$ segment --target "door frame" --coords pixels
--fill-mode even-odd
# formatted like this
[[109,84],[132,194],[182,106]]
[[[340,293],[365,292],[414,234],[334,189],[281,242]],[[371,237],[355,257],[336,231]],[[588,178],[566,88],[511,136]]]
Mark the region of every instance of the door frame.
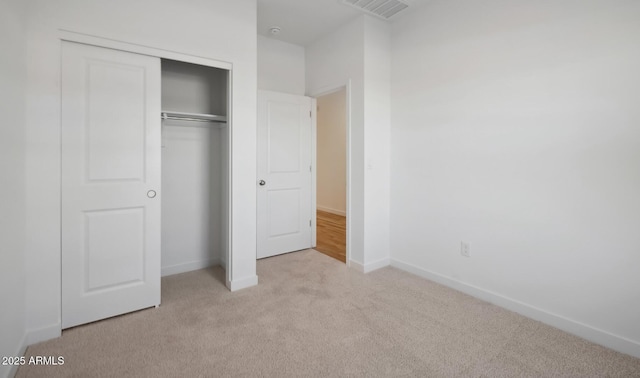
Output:
[[317,240],[316,218],[317,210],[317,111],[317,98],[345,89],[346,105],[346,162],[346,245],[346,263],[347,267],[351,267],[351,232],[352,228],[351,224],[352,220],[351,214],[352,182],[351,170],[352,172],[352,161],[351,144],[352,140],[351,129],[351,95],[352,91],[350,78],[345,82],[334,86],[322,88],[320,91],[308,94],[314,100],[312,106],[314,106],[312,124],[312,165],[313,169],[312,180],[312,212],[313,216],[312,239],[312,245],[315,249]]
[[[227,120],[228,136],[226,141],[228,156],[226,170],[228,174],[226,193],[226,206],[227,224],[225,232],[226,242],[222,252],[226,273],[226,286],[231,289],[231,285],[233,281],[232,256],[233,252],[232,237],[233,232],[232,183],[232,159],[233,95],[233,64],[229,62],[191,55],[124,42],[116,40],[93,36],[67,30],[58,30],[58,40],[78,43],[143,55],[182,62],[222,69],[228,71],[227,90]],[[63,127],[62,122],[59,127]],[[62,255],[60,250],[60,260]],[[62,311],[60,307],[60,317]]]

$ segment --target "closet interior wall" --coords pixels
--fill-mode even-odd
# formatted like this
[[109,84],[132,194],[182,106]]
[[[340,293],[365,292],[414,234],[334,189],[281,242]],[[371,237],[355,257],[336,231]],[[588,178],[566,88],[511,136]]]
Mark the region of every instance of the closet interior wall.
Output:
[[[221,264],[226,270],[226,259],[228,248],[228,128],[226,123],[202,122],[164,119],[162,125],[162,276],[185,272]],[[228,70],[162,59],[162,111],[169,111],[208,114],[227,116],[228,82]]]

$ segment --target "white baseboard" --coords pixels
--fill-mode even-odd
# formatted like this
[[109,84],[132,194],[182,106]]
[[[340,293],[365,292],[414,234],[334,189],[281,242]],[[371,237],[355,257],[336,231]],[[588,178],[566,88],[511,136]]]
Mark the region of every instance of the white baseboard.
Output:
[[443,275],[423,269],[414,265],[395,259],[391,259],[391,266],[430,280],[499,306],[572,334],[609,348],[635,357],[640,358],[640,343],[590,326],[544,310],[481,288],[467,284]]
[[364,265],[361,263],[354,260],[350,260],[350,262],[349,267],[361,273],[364,273]]
[[229,281],[226,282],[226,285],[229,290],[233,292],[236,291],[250,287],[255,286],[258,284],[258,276],[256,275],[254,276],[248,277],[240,279]]
[[390,258],[385,258],[371,263],[365,264],[352,260],[350,262],[350,267],[362,273],[368,273],[385,267],[390,265]]
[[390,258],[384,258],[364,265],[364,273],[368,273],[388,266],[390,265]]
[[55,323],[55,324],[37,329],[27,330],[26,339],[26,345],[30,345],[60,337],[62,332],[61,323]]
[[[24,333],[17,346],[15,354],[11,355],[11,357],[19,357],[24,356],[26,351],[27,345],[27,337]],[[4,378],[9,378],[15,376],[20,365],[10,365],[5,371],[5,367],[0,367],[0,375]]]
[[346,212],[343,210],[339,210],[326,207],[319,205],[317,205],[316,208],[317,210],[326,212],[342,216],[346,216]]
[[161,275],[162,277],[176,274],[183,273],[195,270],[203,269],[211,266],[220,265],[220,259],[205,259],[207,260],[202,260],[179,264],[169,266],[165,266],[161,268]]

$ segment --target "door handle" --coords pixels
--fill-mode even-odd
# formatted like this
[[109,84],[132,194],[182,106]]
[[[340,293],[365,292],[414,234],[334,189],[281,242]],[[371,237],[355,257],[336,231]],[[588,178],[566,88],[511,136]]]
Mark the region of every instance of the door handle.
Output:
[[266,184],[267,183],[263,180],[260,180],[259,183],[260,186],[265,186]]
[[147,193],[148,198],[155,198],[156,196],[156,191],[152,190],[149,190]]

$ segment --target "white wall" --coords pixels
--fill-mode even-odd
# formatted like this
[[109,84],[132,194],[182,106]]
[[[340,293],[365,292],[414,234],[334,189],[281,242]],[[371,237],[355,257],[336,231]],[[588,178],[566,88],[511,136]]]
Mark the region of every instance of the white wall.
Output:
[[364,123],[365,169],[365,247],[364,272],[388,265],[390,254],[390,121],[391,49],[389,24],[374,18],[366,16],[364,20],[365,43],[364,50],[365,57],[364,72],[364,102],[365,106]]
[[62,29],[139,45],[228,62],[233,65],[231,84],[232,155],[231,178],[233,223],[231,238],[230,285],[233,289],[257,283],[255,269],[256,221],[255,207],[256,193],[255,181],[256,141],[256,0],[225,1],[221,0],[190,0],[177,2],[170,0],[112,1],[106,2],[75,0],[32,0],[29,10],[27,133],[28,152],[27,157],[27,274],[28,290],[27,303],[29,342],[35,342],[60,335],[60,167],[59,163],[60,107],[60,45],[58,31]]
[[[213,114],[227,116],[227,82],[228,70],[166,59],[162,59],[162,110],[168,110],[188,112]],[[203,125],[211,125],[206,123]]]
[[258,89],[287,93],[297,95],[304,95],[305,91],[305,51],[304,47],[270,38],[258,34],[257,39],[258,52],[257,50],[258,68]]
[[387,265],[389,261],[389,158],[389,109],[390,51],[388,27],[386,23],[368,16],[362,16],[306,47],[306,74],[307,94],[315,96],[348,84],[348,93],[350,132],[348,145],[350,149],[349,168],[351,192],[348,213],[348,247],[351,261],[355,267],[366,272]]
[[317,209],[340,215],[346,216],[346,87],[340,90],[317,98]]
[[[21,356],[25,342],[25,308],[26,298],[25,263],[25,174],[25,109],[26,19],[25,6],[21,0],[0,1],[0,79],[0,113],[2,117],[0,129],[0,296],[2,300],[2,309],[0,313],[0,357]],[[12,371],[11,366],[0,366],[0,377],[8,377]]]
[[[393,25],[392,42],[392,127],[391,226],[393,264],[448,284],[630,354],[640,356],[640,195],[640,22],[640,3],[636,1],[563,1],[559,2],[436,0]],[[460,257],[460,241],[470,242],[470,258]]]
[[214,125],[194,125],[192,121],[163,121],[162,178],[162,276],[185,272],[221,264],[221,239],[222,235],[221,224],[221,144],[220,129]]

